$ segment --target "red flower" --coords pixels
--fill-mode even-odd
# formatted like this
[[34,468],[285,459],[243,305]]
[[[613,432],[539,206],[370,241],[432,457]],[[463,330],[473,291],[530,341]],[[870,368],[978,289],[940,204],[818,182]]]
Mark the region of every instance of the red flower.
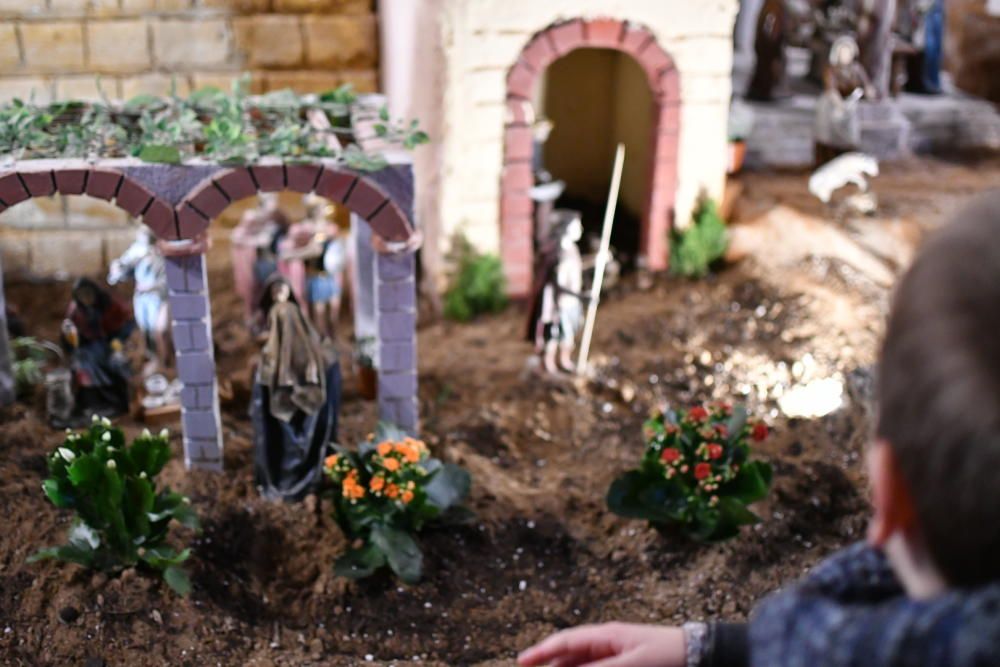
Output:
[[729,436],[728,429],[724,424],[717,424],[715,427],[715,431],[718,436],[722,438],[725,438]]
[[695,478],[700,481],[708,477],[711,473],[711,465],[707,463],[700,463],[695,466],[694,473]]
[[673,463],[681,458],[681,453],[678,449],[674,448],[665,448],[661,454],[661,460],[667,463]]
[[723,455],[723,449],[722,445],[714,443],[709,443],[707,446],[708,455],[710,459],[720,459]]
[[768,437],[769,433],[767,425],[763,422],[758,422],[753,426],[752,433],[752,437],[755,441],[759,442],[764,440]]
[[708,416],[707,410],[703,407],[699,406],[695,406],[690,409],[687,414],[688,419],[695,422],[699,422],[705,420]]

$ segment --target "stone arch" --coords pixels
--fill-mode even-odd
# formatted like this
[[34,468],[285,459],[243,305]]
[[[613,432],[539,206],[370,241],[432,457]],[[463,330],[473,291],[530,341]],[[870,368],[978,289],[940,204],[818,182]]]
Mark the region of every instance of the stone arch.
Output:
[[[416,231],[405,210],[412,207],[412,172],[407,168],[404,176],[390,168],[368,175],[325,163],[293,164],[273,163],[223,169],[205,179],[177,204],[178,236],[182,239],[197,238],[231,203],[262,193],[290,191],[305,194],[312,193],[345,206],[376,235],[386,242],[403,244],[411,240]],[[413,249],[396,253],[368,253],[372,260],[373,290],[379,361],[378,398],[380,419],[391,422],[414,434],[418,426],[416,331],[416,263]],[[199,409],[206,409],[206,405],[195,405]]]
[[85,195],[112,203],[133,217],[142,220],[159,239],[176,239],[176,227],[173,222],[172,206],[129,175],[117,169],[90,165],[82,161],[77,164],[67,161],[36,160],[17,164],[16,169],[0,176],[0,213],[31,198],[56,195]]
[[672,219],[677,180],[677,159],[680,119],[680,80],[673,60],[659,44],[651,31],[637,24],[610,18],[576,19],[554,24],[535,34],[523,49],[507,73],[507,109],[504,136],[504,157],[500,191],[501,251],[510,294],[523,297],[531,290],[533,247],[533,205],[529,195],[533,180],[531,162],[534,149],[530,124],[533,114],[530,107],[533,89],[538,78],[552,62],[574,50],[581,48],[601,48],[618,50],[632,56],[644,70],[652,93],[654,108],[652,163],[640,238],[640,251],[653,271],[667,268],[668,232]]
[[352,171],[319,164],[266,164],[222,170],[201,182],[177,206],[178,236],[183,239],[196,237],[231,203],[260,193],[290,191],[304,194],[313,193],[345,206],[370,224],[374,232],[385,240],[394,242],[407,241],[414,232],[414,228],[401,208],[385,190],[371,178]]
[[195,241],[180,247],[167,246],[166,271],[178,376],[183,383],[181,416],[186,467],[222,470],[222,434],[212,336],[204,235],[210,223],[231,203],[262,192],[311,192],[347,206],[384,241],[401,243],[402,252],[379,252],[372,257],[380,358],[379,391],[379,416],[415,434],[418,423],[416,359],[416,312],[415,253],[406,245],[416,234],[407,211],[412,210],[413,184],[410,163],[394,165],[365,176],[328,161],[298,164],[271,162],[231,168],[209,163],[182,165],[147,164],[128,159],[110,159],[92,163],[82,160],[27,160],[0,172],[0,213],[32,197],[54,195],[87,195],[108,201],[145,223],[161,241]]

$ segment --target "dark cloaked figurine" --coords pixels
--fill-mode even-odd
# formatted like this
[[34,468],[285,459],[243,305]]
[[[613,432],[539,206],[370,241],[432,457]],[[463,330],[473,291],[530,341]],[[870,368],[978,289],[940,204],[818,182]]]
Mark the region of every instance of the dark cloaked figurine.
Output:
[[109,417],[125,413],[129,408],[129,366],[122,352],[124,342],[136,327],[129,308],[89,278],[79,278],[72,289],[72,300],[62,327],[62,341],[70,352],[72,373],[76,397],[76,414],[80,416],[97,415]]
[[300,500],[313,491],[321,478],[323,461],[328,444],[336,438],[341,391],[341,376],[338,362],[325,352],[318,335],[303,313],[286,279],[276,274],[265,283],[261,307],[267,318],[267,339],[264,344],[252,394],[251,415],[255,431],[255,477],[262,496],[272,499]]
[[755,41],[756,62],[754,72],[746,94],[747,99],[762,101],[771,101],[787,93],[785,86],[786,61],[785,50],[788,28],[788,19],[784,0],[765,0],[758,17]]

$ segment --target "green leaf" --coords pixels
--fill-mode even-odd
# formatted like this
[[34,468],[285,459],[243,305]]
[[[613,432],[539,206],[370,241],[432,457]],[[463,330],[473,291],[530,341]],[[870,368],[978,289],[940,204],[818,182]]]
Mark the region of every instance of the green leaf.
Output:
[[377,524],[372,527],[371,538],[372,543],[384,554],[390,567],[404,582],[412,584],[419,582],[422,572],[422,553],[411,535],[403,531],[384,524]]
[[153,478],[160,473],[171,457],[170,445],[166,438],[155,436],[144,437],[140,435],[133,443],[127,452],[138,474],[144,472],[149,478]]
[[772,474],[770,466],[763,462],[756,461],[747,463],[742,466],[734,479],[720,487],[718,493],[721,497],[732,498],[746,504],[757,501],[765,497],[770,486]]
[[181,564],[189,558],[191,553],[190,549],[185,549],[179,552],[171,547],[164,545],[148,548],[140,555],[140,559],[146,563],[151,567],[158,570],[163,570],[171,566],[175,566]]
[[444,511],[459,503],[468,495],[471,484],[471,477],[467,471],[456,465],[449,463],[444,463],[425,487],[429,502],[440,510]]
[[154,506],[154,490],[148,480],[129,476],[124,482],[125,494],[123,509],[126,525],[131,535],[136,536],[145,536],[149,533],[150,523],[149,514]]
[[49,478],[43,482],[43,489],[46,495],[55,507],[64,508],[72,507],[72,495],[69,493],[70,489],[66,489],[59,479]]
[[657,477],[638,471],[629,471],[614,481],[609,489],[606,499],[609,509],[620,516],[663,523],[679,520],[685,505],[684,496],[677,485],[661,477]]
[[359,549],[351,549],[334,563],[334,572],[339,576],[352,579],[361,579],[369,576],[386,564],[386,558],[382,551],[376,546],[369,542]]
[[379,119],[385,122],[390,121],[390,115],[387,106],[382,106],[379,110]]
[[88,491],[93,491],[103,480],[104,476],[105,464],[92,454],[86,454],[78,456],[68,468],[67,472],[70,482],[75,486]]
[[186,597],[190,594],[191,588],[191,583],[187,572],[182,568],[175,566],[170,566],[163,570],[163,577],[166,584],[180,596]]
[[181,162],[181,155],[179,149],[173,146],[163,145],[143,145],[137,156],[142,161],[153,163],[178,164]]

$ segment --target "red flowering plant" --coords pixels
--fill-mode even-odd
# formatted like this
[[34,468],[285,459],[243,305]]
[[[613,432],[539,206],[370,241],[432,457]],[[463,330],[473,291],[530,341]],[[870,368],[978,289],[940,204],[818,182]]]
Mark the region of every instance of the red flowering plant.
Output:
[[377,431],[355,451],[340,448],[325,460],[325,472],[333,484],[334,518],[352,543],[348,551],[335,562],[335,571],[338,575],[356,579],[366,577],[387,565],[403,582],[414,583],[421,578],[423,557],[415,536],[426,523],[458,508],[470,489],[470,475],[461,467],[432,458],[425,444],[392,425],[380,424]]
[[769,436],[767,426],[761,421],[749,419],[744,408],[715,403],[709,406],[695,406],[686,411],[655,412],[643,427],[647,445],[638,469],[630,470],[613,482],[607,496],[608,507],[615,513],[630,518],[645,519],[662,532],[681,533],[696,541],[720,541],[736,536],[741,526],[756,523],[760,520],[746,506],[765,497],[771,483],[772,469],[767,463],[750,460],[750,441],[761,442]]

